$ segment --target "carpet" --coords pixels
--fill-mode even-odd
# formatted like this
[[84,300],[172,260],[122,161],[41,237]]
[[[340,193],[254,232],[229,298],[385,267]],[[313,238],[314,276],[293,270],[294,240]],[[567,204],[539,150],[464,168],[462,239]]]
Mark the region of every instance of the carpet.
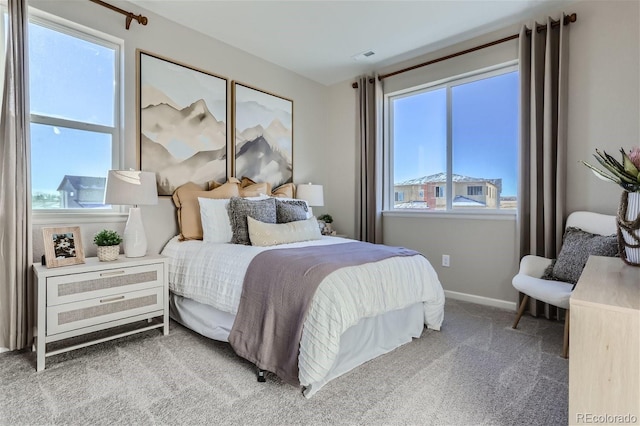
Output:
[[310,399],[303,398],[301,389],[284,383],[268,372],[266,383],[257,383],[253,365],[236,356],[228,344],[207,339],[171,321],[169,337],[153,330],[47,358],[47,369],[36,374],[34,352],[10,352],[0,354],[0,421],[1,425],[43,425],[47,424],[98,425],[264,424],[273,425],[294,424],[317,425],[337,424],[360,425],[567,425],[568,407],[568,361],[561,358],[563,327],[561,323],[524,316],[517,330],[510,329],[515,312],[447,299],[443,326],[440,332],[425,329],[421,337],[330,382]]

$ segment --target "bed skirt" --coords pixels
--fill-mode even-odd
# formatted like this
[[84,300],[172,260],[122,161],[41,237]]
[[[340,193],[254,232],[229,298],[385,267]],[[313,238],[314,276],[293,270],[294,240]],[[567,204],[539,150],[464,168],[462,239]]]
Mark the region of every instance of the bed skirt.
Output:
[[[306,384],[304,392],[305,397],[309,398],[328,382],[333,379],[372,359],[389,352],[421,335],[424,328],[424,309],[422,303],[416,303],[406,308],[389,312],[373,317],[365,318],[345,331],[340,338],[340,347],[336,361],[328,373],[322,380],[310,383],[300,376],[300,382]],[[235,317],[231,314],[181,296],[170,294],[170,314],[171,318],[190,329],[206,337],[216,340],[228,342],[228,338]]]

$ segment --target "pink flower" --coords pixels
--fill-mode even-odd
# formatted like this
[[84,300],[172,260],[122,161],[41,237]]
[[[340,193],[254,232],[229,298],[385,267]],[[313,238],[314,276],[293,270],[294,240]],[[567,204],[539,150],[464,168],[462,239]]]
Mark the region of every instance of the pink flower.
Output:
[[636,167],[640,169],[640,147],[635,147],[630,151],[628,156],[632,162]]

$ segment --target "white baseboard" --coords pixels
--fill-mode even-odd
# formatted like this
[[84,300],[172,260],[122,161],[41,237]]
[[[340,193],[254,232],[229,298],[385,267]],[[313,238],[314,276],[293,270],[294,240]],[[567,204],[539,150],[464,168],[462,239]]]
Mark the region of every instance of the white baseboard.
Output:
[[453,291],[445,290],[445,297],[448,298],[490,306],[509,310],[514,311],[517,309],[517,305],[515,302],[511,302],[498,299],[491,298],[475,295],[457,292]]

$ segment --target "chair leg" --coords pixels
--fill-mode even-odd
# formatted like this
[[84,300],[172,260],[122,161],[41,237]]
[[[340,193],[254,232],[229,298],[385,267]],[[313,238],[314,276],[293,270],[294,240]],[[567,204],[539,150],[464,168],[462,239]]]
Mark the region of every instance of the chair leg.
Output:
[[563,346],[562,358],[568,358],[569,344],[569,337],[570,315],[570,311],[571,310],[567,309],[565,315],[564,333]]
[[512,329],[516,329],[520,319],[524,312],[526,308],[529,298],[529,296],[525,294],[523,298],[516,318],[513,324]]

